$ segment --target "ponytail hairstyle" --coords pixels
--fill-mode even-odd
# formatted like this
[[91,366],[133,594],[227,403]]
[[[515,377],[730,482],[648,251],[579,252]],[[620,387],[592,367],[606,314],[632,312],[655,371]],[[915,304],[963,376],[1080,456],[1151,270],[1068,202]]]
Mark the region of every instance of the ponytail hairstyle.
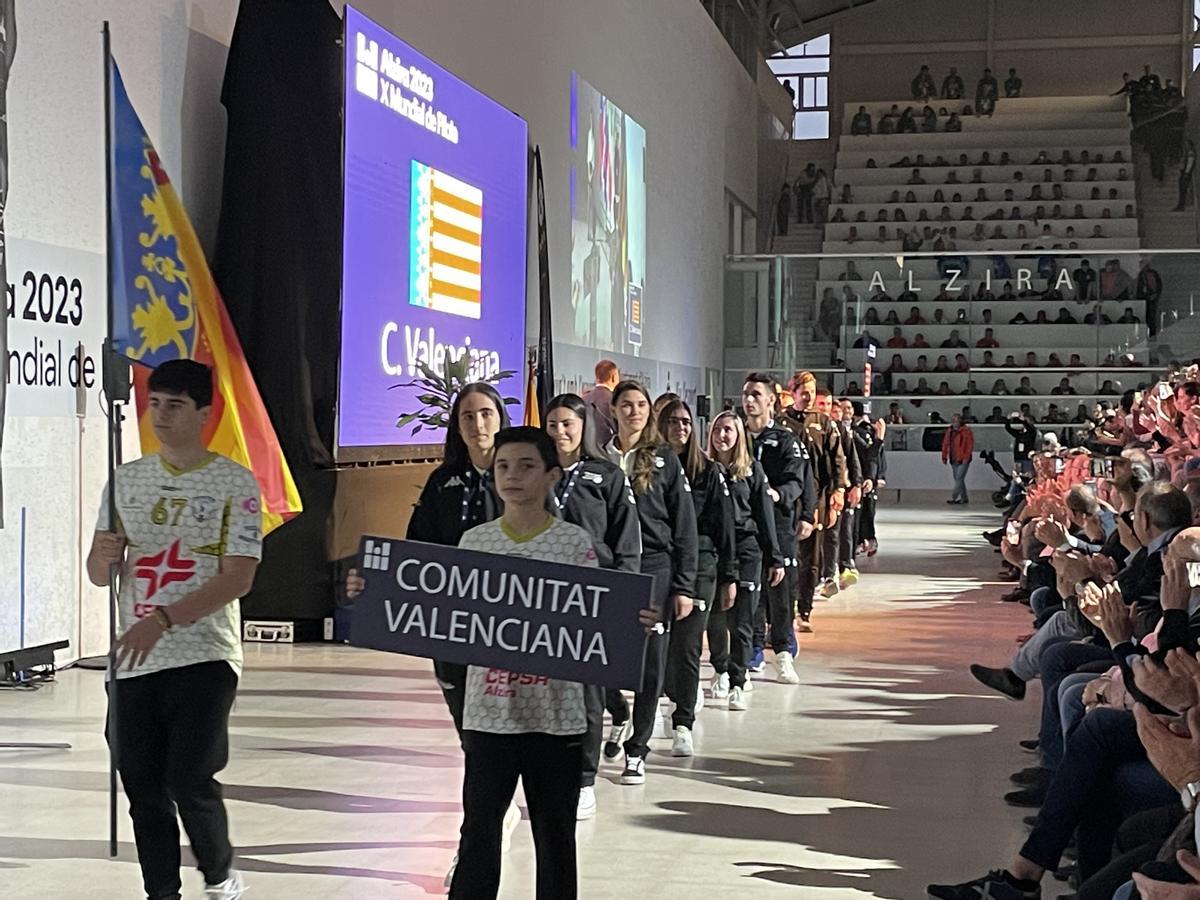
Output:
[[589,405],[579,395],[572,393],[565,393],[556,396],[548,403],[542,420],[548,419],[549,414],[557,409],[566,409],[583,421],[582,435],[579,449],[581,459],[602,460],[606,458],[596,441],[595,428]]
[[726,465],[727,472],[732,480],[739,481],[747,479],[752,471],[753,465],[748,439],[742,419],[732,410],[724,410],[716,416],[710,426],[707,445],[709,458],[719,461],[713,447],[713,435],[717,426],[722,420],[727,418],[733,423],[737,436],[737,441],[731,452],[730,460]]
[[693,427],[689,434],[688,440],[680,454],[681,462],[689,481],[694,484],[702,477],[709,461],[701,450],[696,434],[695,422],[688,404],[680,398],[668,402],[659,413],[658,428],[666,441],[668,420],[684,411],[693,422]]
[[[623,449],[635,452],[630,479],[635,495],[644,494],[650,489],[657,466],[655,461],[658,448],[662,442],[653,415],[649,414],[637,446]],[[636,391],[646,399],[648,405],[651,405],[651,399],[645,387],[636,381],[628,380],[620,382],[613,392],[613,407],[617,405],[621,396],[628,391]]]
[[505,404],[494,386],[485,382],[473,382],[466,385],[455,395],[449,414],[444,447],[443,466],[456,470],[464,470],[470,463],[469,451],[461,435],[459,420],[460,403],[468,396],[478,393],[484,394],[491,401],[499,416],[500,430],[509,428],[511,423]]

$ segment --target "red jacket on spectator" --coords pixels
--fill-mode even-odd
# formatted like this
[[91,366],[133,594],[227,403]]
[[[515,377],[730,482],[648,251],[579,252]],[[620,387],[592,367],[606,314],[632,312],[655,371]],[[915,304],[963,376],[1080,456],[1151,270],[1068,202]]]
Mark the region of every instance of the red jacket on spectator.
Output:
[[946,431],[942,444],[941,455],[943,463],[949,462],[955,464],[969,462],[972,458],[974,443],[973,433],[965,424],[956,430],[951,428]]

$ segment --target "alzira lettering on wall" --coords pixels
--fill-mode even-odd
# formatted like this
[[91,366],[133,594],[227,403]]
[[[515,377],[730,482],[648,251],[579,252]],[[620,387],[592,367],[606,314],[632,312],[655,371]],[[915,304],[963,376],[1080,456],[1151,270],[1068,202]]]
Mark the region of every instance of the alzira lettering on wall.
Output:
[[[989,268],[983,272],[983,282],[985,289],[991,291],[996,283],[1003,284],[1012,282],[1015,292],[1033,291],[1032,280],[1036,274],[1039,278],[1045,277],[1045,273],[1021,267],[1013,270],[1012,276],[1003,278],[993,278],[993,273]],[[964,269],[948,267],[941,271],[945,292],[952,293],[969,292],[971,287],[966,279],[967,273]],[[1060,267],[1047,289],[1074,292],[1075,286],[1068,268]],[[876,269],[872,272],[867,291],[886,291],[885,278],[880,270]],[[906,279],[905,290],[918,294],[924,290],[915,283],[913,270],[902,270]]]

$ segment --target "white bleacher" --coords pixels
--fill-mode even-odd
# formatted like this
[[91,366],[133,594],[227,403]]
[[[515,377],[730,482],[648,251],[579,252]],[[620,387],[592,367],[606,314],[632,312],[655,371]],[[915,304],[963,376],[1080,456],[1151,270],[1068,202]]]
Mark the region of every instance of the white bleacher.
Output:
[[[1145,302],[1133,301],[1082,302],[1072,285],[1061,286],[1061,299],[1040,296],[1056,283],[1038,275],[1039,264],[1052,257],[1055,272],[1072,272],[1085,257],[1097,271],[1114,257],[1131,278],[1138,272],[1139,231],[1128,122],[1122,97],[1039,97],[999,100],[993,117],[962,116],[962,131],[945,133],[946,116],[939,116],[936,133],[877,134],[878,120],[894,103],[845,104],[830,216],[840,213],[846,221],[827,223],[814,294],[813,320],[819,327],[821,298],[831,288],[843,317],[852,305],[849,322],[840,331],[838,355],[847,369],[832,380],[837,391],[861,386],[867,351],[849,346],[863,329],[880,343],[875,350],[873,396],[879,413],[897,401],[911,423],[927,424],[934,410],[946,420],[968,404],[981,421],[998,405],[1006,414],[1026,402],[1042,417],[1052,402],[1069,417],[1098,398],[1111,399],[1153,376],[1146,351]],[[921,247],[931,253],[938,235],[955,243],[939,258],[904,255],[897,230],[934,233]],[[966,372],[906,372],[883,378],[896,355],[910,371],[922,355],[931,370],[943,355],[951,368],[960,353],[972,368]],[[876,134],[850,135],[850,125],[861,104],[871,113]],[[910,344],[920,333],[929,347],[886,348],[896,326]],[[959,101],[933,100],[928,105],[957,112],[974,101],[969,97]],[[852,255],[859,279],[841,280],[849,261],[834,254]],[[938,267],[962,269],[954,288],[942,292],[949,278]],[[992,297],[971,299],[989,271]],[[914,394],[921,379],[935,393],[944,382],[952,394]],[[999,300],[1006,281],[1027,297]],[[923,103],[898,101],[899,111],[912,106],[919,128]],[[989,327],[999,347],[975,347]],[[941,348],[955,330],[967,348]],[[1053,324],[1064,306],[1078,324]],[[1110,325],[1084,324],[1088,314],[1108,316]],[[1064,377],[1077,395],[1054,395]],[[915,306],[924,324],[904,325]],[[841,186],[850,185],[850,202],[839,203]],[[1033,395],[1015,394],[1024,376]],[[907,184],[916,168],[925,184]],[[1036,354],[1036,367],[1025,366],[1030,351]],[[1138,322],[1119,322],[1129,309]],[[1117,365],[1133,352],[1133,366]],[[971,237],[981,224],[987,238]],[[1009,324],[1020,312],[1029,322]],[[1065,149],[1074,162],[1058,163]],[[993,395],[1001,380],[1008,394]],[[998,225],[1005,238],[989,237]],[[961,256],[985,251],[991,258]],[[1057,354],[1056,367],[1048,366],[1050,353]],[[1043,150],[1050,162],[1034,162]],[[877,323],[864,322],[873,308]],[[900,324],[885,321],[893,310]],[[912,288],[917,299],[900,297]],[[1098,224],[1104,237],[1090,236]],[[888,298],[877,295],[880,280]],[[945,208],[950,220],[936,221]],[[1036,323],[1040,311],[1051,321]],[[859,240],[846,240],[853,227]],[[888,240],[876,240],[881,226]],[[1005,218],[987,219],[1001,209]],[[903,209],[905,221],[892,218]],[[1014,206],[1020,218],[1009,219]]]
[[[991,117],[963,116],[964,129],[989,123],[1008,123],[1013,120],[1038,121],[1040,127],[1053,127],[1053,121],[1062,121],[1064,117],[1091,114],[1125,113],[1125,97],[1119,96],[1038,97],[1000,98]],[[860,103],[848,102],[843,105],[843,131],[849,136],[852,117],[858,112],[859,106],[865,106],[875,122],[895,105],[902,111],[911,105],[918,116],[925,105],[932,106],[935,111],[945,106],[949,112],[960,112],[965,105],[974,108],[974,95],[955,100],[933,98],[926,104],[910,99]],[[1044,125],[1039,121],[1044,116],[1052,121]]]

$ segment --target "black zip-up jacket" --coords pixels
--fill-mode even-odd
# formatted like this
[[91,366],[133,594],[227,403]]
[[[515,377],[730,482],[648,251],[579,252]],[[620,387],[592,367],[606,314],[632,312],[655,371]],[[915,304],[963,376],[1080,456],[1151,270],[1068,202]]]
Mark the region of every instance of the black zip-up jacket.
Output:
[[[698,478],[691,483],[693,500],[696,511],[698,542],[698,572],[715,579],[717,586],[737,582],[737,568],[733,505],[724,468],[721,464],[710,460]],[[698,598],[711,603],[712,597]]]
[[761,464],[769,484],[780,496],[775,508],[776,534],[781,548],[786,553],[790,551],[799,521],[814,522],[817,508],[817,491],[811,462],[805,448],[790,431],[772,424],[752,438],[753,456]]
[[772,500],[768,492],[768,482],[762,464],[752,459],[752,471],[746,479],[736,480],[726,476],[733,506],[733,518],[737,545],[741,546],[743,542],[752,538],[756,540],[764,560],[774,567],[784,567],[784,557],[780,550],[775,527],[775,518]]
[[[698,557],[698,537],[695,509],[690,496],[691,488],[676,455],[669,445],[663,444],[656,449],[656,468],[649,487],[643,494],[634,494],[641,531],[643,561],[649,556],[667,556],[671,559],[672,578],[670,594],[695,598]],[[615,456],[612,461],[618,465],[623,454],[610,443],[605,449]]]
[[1022,419],[1015,422],[1011,420],[1005,422],[1004,428],[1014,439],[1014,462],[1023,462],[1029,460],[1035,451],[1038,437],[1038,431],[1035,425],[1027,420]]
[[857,449],[862,468],[862,476],[864,481],[869,480],[876,483],[880,477],[879,469],[883,445],[883,441],[877,438],[870,420],[863,420],[854,425],[853,430],[854,443]]
[[620,469],[607,460],[585,459],[565,471],[555,490],[555,509],[563,519],[584,529],[591,535],[601,567],[636,573],[640,571],[642,547],[637,505],[628,481]]
[[500,516],[503,506],[496,492],[490,470],[481,473],[468,463],[463,470],[456,470],[444,465],[434,470],[425,485],[411,516],[406,535],[407,539],[456,547],[464,531],[490,521]]
[[842,445],[846,461],[847,475],[851,487],[861,487],[864,479],[862,463],[858,444],[848,423],[838,421],[838,427],[842,437]]

